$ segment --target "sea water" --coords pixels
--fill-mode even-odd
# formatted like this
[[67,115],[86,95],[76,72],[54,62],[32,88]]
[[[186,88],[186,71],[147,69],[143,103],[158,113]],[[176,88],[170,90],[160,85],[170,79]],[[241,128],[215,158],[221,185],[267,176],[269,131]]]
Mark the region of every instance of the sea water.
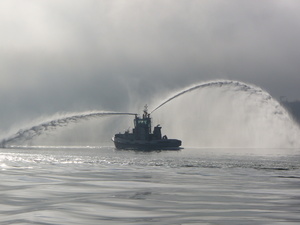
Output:
[[300,224],[300,149],[253,149],[192,148],[187,148],[176,151],[164,151],[142,152],[118,150],[111,146],[93,147],[84,147],[42,146],[28,147],[20,146],[0,149],[0,167],[1,171],[0,180],[0,224],[134,224],[138,225],[149,224],[261,224]]

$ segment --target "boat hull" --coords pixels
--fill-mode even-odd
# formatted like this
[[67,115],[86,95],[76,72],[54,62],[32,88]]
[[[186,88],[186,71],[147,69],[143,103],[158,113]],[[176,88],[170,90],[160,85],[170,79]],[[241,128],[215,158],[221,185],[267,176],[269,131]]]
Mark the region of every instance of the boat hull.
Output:
[[117,149],[123,149],[142,150],[179,150],[181,145],[181,141],[176,139],[169,139],[153,140],[149,141],[135,140],[129,140],[122,138],[115,137],[112,139]]

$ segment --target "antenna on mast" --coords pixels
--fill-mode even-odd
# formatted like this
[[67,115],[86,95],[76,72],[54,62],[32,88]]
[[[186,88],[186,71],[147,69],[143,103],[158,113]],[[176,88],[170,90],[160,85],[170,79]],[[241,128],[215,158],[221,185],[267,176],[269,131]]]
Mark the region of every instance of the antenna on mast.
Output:
[[147,103],[144,107],[143,113],[144,111],[144,116],[147,117],[149,116],[148,110],[148,106]]

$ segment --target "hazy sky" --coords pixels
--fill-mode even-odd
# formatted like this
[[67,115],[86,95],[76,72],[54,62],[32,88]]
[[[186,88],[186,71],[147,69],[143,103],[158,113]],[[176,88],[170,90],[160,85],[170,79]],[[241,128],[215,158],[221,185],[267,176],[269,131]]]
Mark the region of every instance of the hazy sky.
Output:
[[130,111],[126,106],[133,101],[147,101],[157,95],[164,96],[167,92],[212,79],[232,79],[255,84],[265,89],[276,98],[284,94],[291,100],[300,99],[300,1],[295,0],[132,0],[4,0],[0,2],[0,96],[1,130],[5,130],[13,124],[23,120],[64,111],[68,112],[94,109],[101,110]]

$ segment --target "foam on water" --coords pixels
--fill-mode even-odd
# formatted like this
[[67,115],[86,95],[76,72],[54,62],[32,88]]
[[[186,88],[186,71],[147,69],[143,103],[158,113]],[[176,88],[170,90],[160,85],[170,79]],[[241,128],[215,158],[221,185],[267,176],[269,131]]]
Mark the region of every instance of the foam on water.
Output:
[[155,113],[154,117],[156,122],[162,125],[164,133],[176,138],[183,139],[183,146],[204,147],[227,147],[231,148],[235,147],[276,148],[291,148],[300,146],[299,140],[300,134],[299,127],[293,120],[287,111],[270,94],[258,87],[248,84],[242,82],[226,80],[217,80],[198,84],[175,93],[157,106],[151,113]]

